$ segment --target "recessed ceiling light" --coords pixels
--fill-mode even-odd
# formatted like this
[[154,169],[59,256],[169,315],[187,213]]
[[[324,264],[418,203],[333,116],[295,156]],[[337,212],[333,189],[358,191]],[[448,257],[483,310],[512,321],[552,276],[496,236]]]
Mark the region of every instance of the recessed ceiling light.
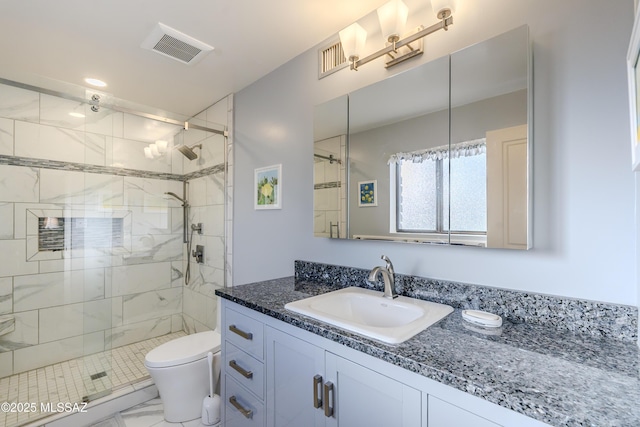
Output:
[[80,118],[84,118],[85,116],[84,114],[75,112],[70,112],[69,115],[73,117]]
[[108,85],[103,81],[98,79],[92,78],[85,78],[85,82],[93,86],[100,87],[105,87]]

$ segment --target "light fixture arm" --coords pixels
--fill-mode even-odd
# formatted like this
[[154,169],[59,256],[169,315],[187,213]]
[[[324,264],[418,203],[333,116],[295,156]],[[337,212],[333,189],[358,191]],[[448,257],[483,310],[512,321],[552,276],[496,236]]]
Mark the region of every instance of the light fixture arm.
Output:
[[439,22],[402,39],[398,40],[386,47],[361,59],[352,58],[351,62],[350,69],[355,71],[359,67],[380,57],[395,51],[400,48],[437,31],[442,29],[447,30],[449,26],[453,24],[453,18],[450,14],[447,16],[443,16],[442,20]]

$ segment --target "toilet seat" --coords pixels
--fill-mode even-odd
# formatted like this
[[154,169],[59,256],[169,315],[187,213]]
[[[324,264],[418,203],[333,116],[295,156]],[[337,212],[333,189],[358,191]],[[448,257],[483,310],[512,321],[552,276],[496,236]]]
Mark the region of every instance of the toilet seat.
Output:
[[207,331],[178,338],[163,344],[155,348],[148,353],[145,358],[145,366],[151,368],[162,368],[176,366],[192,362],[206,357],[208,352],[216,353],[220,351],[221,345],[221,337],[219,333],[214,331]]

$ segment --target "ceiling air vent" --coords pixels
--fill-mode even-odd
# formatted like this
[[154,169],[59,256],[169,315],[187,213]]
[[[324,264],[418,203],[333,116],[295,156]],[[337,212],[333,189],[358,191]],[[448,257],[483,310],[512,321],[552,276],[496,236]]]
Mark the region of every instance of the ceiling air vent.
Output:
[[319,49],[318,52],[319,69],[318,78],[320,79],[337,71],[347,66],[348,64],[343,52],[342,45],[338,39],[330,44]]
[[206,54],[215,48],[180,32],[159,22],[150,35],[146,38],[141,47],[158,53],[186,64],[192,65],[201,60]]

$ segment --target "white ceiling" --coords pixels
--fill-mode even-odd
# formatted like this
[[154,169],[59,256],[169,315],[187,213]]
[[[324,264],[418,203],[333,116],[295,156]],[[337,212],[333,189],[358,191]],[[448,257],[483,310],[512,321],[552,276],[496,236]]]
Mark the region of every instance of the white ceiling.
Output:
[[[96,0],[0,0],[0,77],[59,91],[64,82],[85,87],[84,77],[96,77],[108,82],[108,87],[103,90],[115,98],[189,116],[194,115],[230,93],[238,91],[377,8],[387,0]],[[213,51],[197,64],[189,66],[139,47],[158,22],[162,23],[214,47]]]

